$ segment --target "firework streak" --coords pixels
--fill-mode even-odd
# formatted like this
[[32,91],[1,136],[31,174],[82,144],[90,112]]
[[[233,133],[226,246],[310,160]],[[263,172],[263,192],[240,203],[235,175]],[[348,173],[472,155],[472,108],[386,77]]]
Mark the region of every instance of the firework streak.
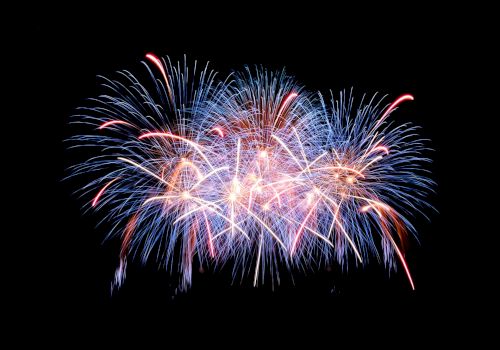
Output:
[[404,102],[413,100],[412,95],[404,95],[389,104],[376,96],[362,99],[355,104],[351,93],[341,92],[338,97],[309,93],[284,72],[270,72],[262,68],[247,68],[221,79],[206,67],[189,69],[187,62],[175,63],[148,53],[144,65],[151,79],[141,82],[128,71],[119,71],[114,79],[102,78],[106,93],[90,101],[91,106],[79,109],[74,122],[88,127],[88,134],[73,137],[70,142],[94,155],[86,161],[71,168],[72,176],[82,175],[93,180],[80,190],[92,210],[102,210],[111,227],[109,237],[121,237],[120,263],[115,275],[114,285],[122,285],[128,258],[139,256],[144,261],[154,259],[167,268],[180,272],[182,290],[191,284],[193,260],[218,266],[230,263],[235,271],[250,277],[254,285],[264,282],[266,275],[277,276],[278,266],[288,269],[346,263],[364,264],[373,256],[390,268],[402,267],[412,288],[414,284],[404,256],[405,241],[416,232],[407,218],[429,205],[424,200],[434,185],[423,166],[430,160],[421,155],[428,149],[411,124],[394,125],[389,115]]

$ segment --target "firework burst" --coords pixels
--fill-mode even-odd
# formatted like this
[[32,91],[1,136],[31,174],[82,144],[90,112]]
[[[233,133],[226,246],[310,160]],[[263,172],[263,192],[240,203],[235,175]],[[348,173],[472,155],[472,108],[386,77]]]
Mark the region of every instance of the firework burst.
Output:
[[142,83],[128,71],[118,72],[115,79],[102,78],[106,93],[91,101],[91,106],[80,109],[75,121],[88,127],[88,134],[72,137],[73,147],[87,147],[94,156],[72,168],[72,176],[85,174],[95,179],[81,189],[82,196],[89,198],[88,209],[105,211],[104,220],[113,223],[109,236],[121,238],[120,264],[116,272],[114,284],[119,286],[123,282],[128,258],[139,255],[143,261],[155,259],[169,269],[175,260],[182,276],[181,287],[185,290],[191,283],[193,259],[199,259],[200,263],[222,265],[231,260],[235,272],[250,274],[255,286],[267,274],[277,274],[277,266],[289,268],[336,263],[344,265],[352,255],[358,264],[365,264],[370,257],[382,258],[389,269],[401,265],[413,289],[414,284],[404,256],[404,248],[409,234],[416,234],[407,217],[429,205],[424,200],[434,183],[425,174],[425,142],[416,135],[417,127],[408,124],[398,125],[388,122],[389,115],[403,102],[413,100],[412,95],[403,95],[389,105],[376,96],[355,102],[351,94],[340,93],[338,97],[310,93],[284,72],[273,72],[258,68],[236,72],[223,79],[206,67],[189,69],[187,62],[176,63],[148,54],[144,63],[151,79]]

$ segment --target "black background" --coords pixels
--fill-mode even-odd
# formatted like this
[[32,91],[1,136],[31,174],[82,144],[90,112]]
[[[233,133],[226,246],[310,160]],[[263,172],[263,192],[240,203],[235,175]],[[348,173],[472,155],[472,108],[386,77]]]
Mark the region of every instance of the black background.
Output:
[[[94,16],[79,20],[37,21],[31,26],[33,43],[27,47],[32,64],[34,85],[40,84],[35,97],[36,109],[29,121],[36,132],[41,155],[31,162],[41,170],[40,207],[36,221],[36,272],[30,281],[33,300],[44,310],[41,314],[52,314],[70,329],[77,321],[90,324],[120,315],[128,321],[160,319],[172,325],[209,328],[215,323],[236,326],[257,318],[267,325],[291,326],[298,323],[313,326],[337,322],[377,324],[381,316],[390,328],[415,319],[424,318],[423,331],[434,332],[441,320],[460,312],[462,286],[457,286],[457,275],[466,273],[454,252],[454,244],[459,234],[452,213],[451,151],[455,145],[452,122],[442,104],[453,85],[447,74],[449,51],[453,42],[445,30],[437,30],[435,19],[406,13],[399,16],[351,18],[339,21],[340,14],[327,18],[306,14],[290,16],[283,14],[238,19],[228,16],[215,17],[177,12],[162,18],[105,16]],[[407,103],[390,116],[401,122],[412,121],[422,126],[422,136],[431,139],[432,177],[438,183],[436,195],[429,198],[439,213],[428,211],[431,222],[418,217],[415,223],[420,239],[420,244],[413,240],[407,256],[417,289],[412,292],[402,269],[390,274],[374,262],[368,266],[341,271],[334,265],[330,271],[309,272],[306,276],[295,272],[295,284],[286,281],[273,289],[268,284],[255,289],[248,284],[232,283],[228,272],[194,272],[192,289],[184,293],[175,293],[176,281],[153,264],[142,266],[137,262],[130,264],[124,286],[111,296],[109,288],[118,260],[118,244],[101,242],[106,232],[96,226],[99,216],[82,215],[82,201],[72,194],[79,182],[63,182],[66,167],[72,164],[71,154],[62,142],[75,131],[67,125],[69,117],[84,100],[100,93],[95,75],[109,75],[118,70],[143,71],[140,62],[149,51],[178,60],[186,53],[190,59],[213,62],[211,67],[225,74],[246,64],[259,64],[278,69],[284,67],[310,90],[335,91],[352,87],[357,94],[379,91],[393,99],[404,93],[413,93],[416,101]]]

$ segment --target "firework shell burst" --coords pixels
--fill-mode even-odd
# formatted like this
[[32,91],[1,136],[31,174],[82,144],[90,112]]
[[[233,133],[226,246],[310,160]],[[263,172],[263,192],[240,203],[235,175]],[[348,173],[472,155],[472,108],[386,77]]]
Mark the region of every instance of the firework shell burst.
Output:
[[144,262],[152,258],[166,268],[177,270],[181,276],[180,288],[185,289],[191,285],[193,260],[216,267],[231,262],[234,274],[240,273],[252,279],[254,286],[264,282],[266,275],[278,275],[278,266],[291,270],[337,263],[344,266],[352,259],[358,265],[366,264],[370,258],[382,261],[389,269],[402,267],[412,288],[414,284],[404,256],[405,241],[416,233],[408,218],[430,206],[424,200],[434,184],[425,168],[425,141],[417,136],[417,127],[410,124],[396,125],[388,117],[402,102],[413,100],[412,95],[403,95],[390,104],[375,95],[355,101],[351,93],[342,92],[337,96],[308,92],[284,71],[272,72],[260,67],[247,68],[221,79],[216,72],[183,62],[175,63],[148,53],[143,63],[150,77],[145,83],[126,70],[118,72],[113,80],[101,77],[104,93],[79,110],[73,121],[87,128],[89,133],[70,138],[71,147],[83,148],[95,156],[72,167],[70,177],[82,175],[93,180],[79,191],[87,199],[87,209],[104,212],[104,220],[111,223],[108,237],[121,239],[120,262],[112,285],[119,286],[123,283],[128,259],[139,256]]

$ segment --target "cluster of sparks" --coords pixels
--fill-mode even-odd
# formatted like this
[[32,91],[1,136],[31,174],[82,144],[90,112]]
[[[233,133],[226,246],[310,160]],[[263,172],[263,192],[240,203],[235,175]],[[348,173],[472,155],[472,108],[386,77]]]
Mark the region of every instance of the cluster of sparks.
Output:
[[119,72],[115,80],[103,78],[107,93],[92,100],[92,107],[82,108],[75,122],[89,126],[90,134],[74,136],[75,146],[95,150],[95,156],[73,167],[73,174],[93,175],[93,180],[82,189],[83,195],[89,195],[91,210],[105,209],[104,220],[112,223],[109,235],[121,238],[120,263],[115,275],[115,285],[123,283],[128,258],[138,255],[145,261],[152,257],[169,269],[176,260],[181,277],[181,288],[191,285],[193,260],[198,259],[200,263],[222,265],[230,261],[234,270],[251,276],[254,285],[264,281],[266,273],[275,276],[280,265],[288,268],[337,263],[344,266],[352,255],[356,264],[365,264],[372,255],[391,268],[401,265],[413,289],[414,283],[405,258],[404,249],[408,234],[415,232],[407,217],[427,205],[424,200],[432,184],[421,165],[430,160],[421,156],[426,147],[411,124],[395,125],[387,120],[389,116],[402,102],[414,100],[410,94],[403,95],[390,104],[383,104],[381,98],[362,99],[355,107],[352,95],[343,93],[327,102],[322,95],[308,92],[283,71],[275,73],[259,68],[235,72],[222,80],[208,68],[189,70],[186,62],[175,64],[149,53],[144,64],[151,78],[146,86],[128,71]]

